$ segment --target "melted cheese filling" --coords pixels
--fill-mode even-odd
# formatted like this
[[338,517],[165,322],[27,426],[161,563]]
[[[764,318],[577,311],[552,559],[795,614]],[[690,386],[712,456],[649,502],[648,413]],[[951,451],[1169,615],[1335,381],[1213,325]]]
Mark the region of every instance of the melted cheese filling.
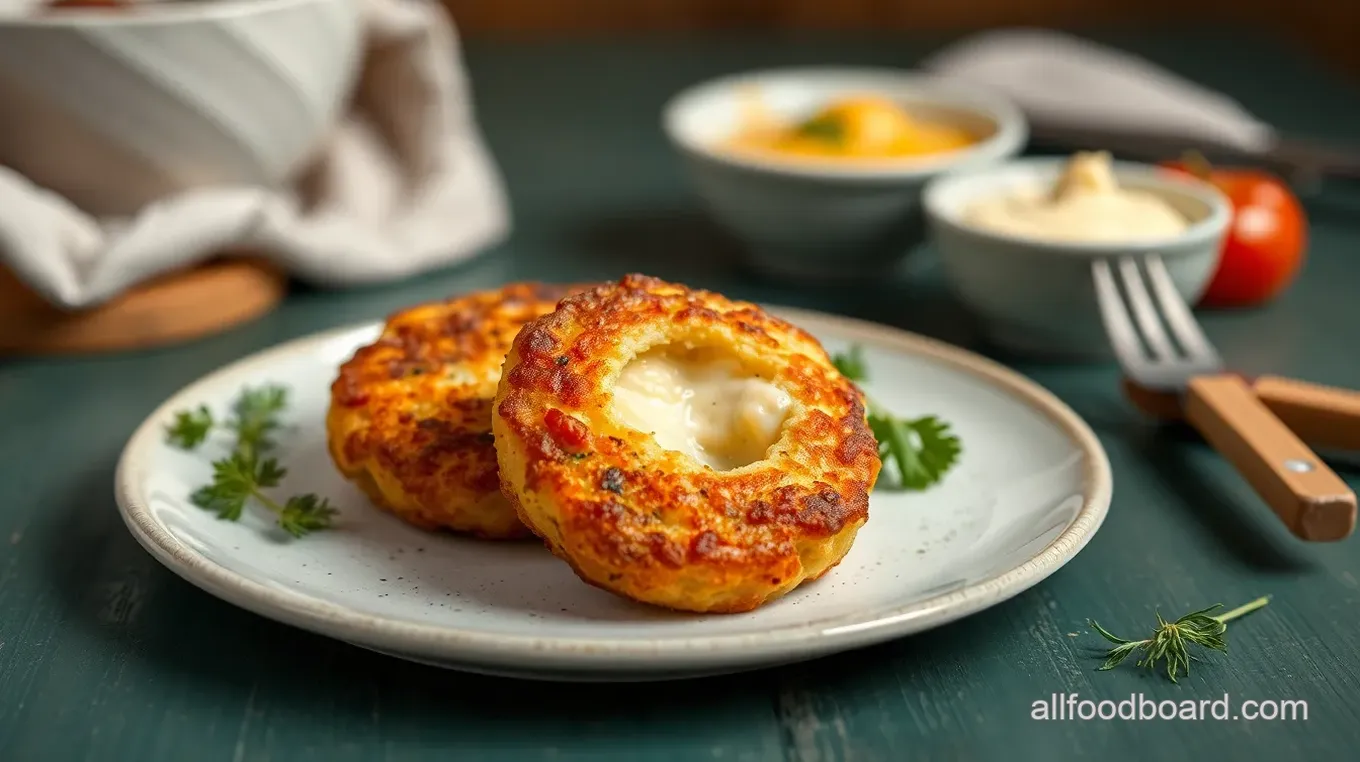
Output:
[[639,355],[623,369],[615,385],[612,412],[619,421],[642,432],[649,432],[663,448],[685,454],[718,470],[734,469],[762,459],[780,435],[792,401],[788,394],[778,387],[745,371],[737,360],[708,348],[684,350],[664,346]]

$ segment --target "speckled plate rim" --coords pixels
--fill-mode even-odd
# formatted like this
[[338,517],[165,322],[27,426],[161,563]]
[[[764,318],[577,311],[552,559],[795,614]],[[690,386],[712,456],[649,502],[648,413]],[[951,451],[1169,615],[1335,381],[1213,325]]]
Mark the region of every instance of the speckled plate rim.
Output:
[[157,560],[190,583],[237,606],[274,620],[376,650],[467,665],[502,666],[522,673],[536,670],[622,673],[722,669],[801,660],[878,643],[948,623],[1014,597],[1051,575],[1080,552],[1103,523],[1112,497],[1112,477],[1108,457],[1092,430],[1074,411],[1041,386],[1009,368],[961,348],[892,327],[836,315],[779,306],[765,308],[815,333],[822,327],[847,339],[871,342],[883,348],[930,359],[980,379],[1041,414],[1065,433],[1084,456],[1083,502],[1073,521],[1055,539],[1024,563],[981,582],[890,610],[849,615],[750,634],[651,639],[647,641],[491,635],[478,631],[420,624],[367,614],[290,590],[270,587],[210,561],[169,532],[150,512],[138,482],[173,412],[200,398],[202,389],[226,377],[269,366],[279,358],[308,351],[350,333],[377,329],[377,322],[340,327],[288,341],[233,362],[188,385],[164,402],[137,428],[122,452],[115,475],[115,498],[125,523],[138,542]]

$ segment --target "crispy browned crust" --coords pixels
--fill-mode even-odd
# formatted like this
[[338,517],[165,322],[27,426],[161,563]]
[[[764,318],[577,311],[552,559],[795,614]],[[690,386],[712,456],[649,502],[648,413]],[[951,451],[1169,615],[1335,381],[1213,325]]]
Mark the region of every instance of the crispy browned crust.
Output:
[[419,305],[390,316],[378,341],[357,350],[341,367],[332,387],[327,429],[330,454],[338,469],[381,507],[422,528],[455,530],[486,538],[509,539],[530,536],[500,492],[491,422],[492,403],[505,354],[523,324],[550,311],[572,287],[519,282],[496,290],[477,292],[442,302]]
[[[517,337],[506,360],[493,419],[503,489],[525,523],[586,582],[637,600],[681,610],[724,613],[750,610],[827,571],[845,556],[868,513],[868,498],[880,468],[875,440],[866,423],[863,394],[838,372],[814,337],[752,304],[638,275],[563,299],[555,311],[528,324]],[[764,460],[730,471],[716,471],[681,453],[663,450],[652,436],[622,424],[609,413],[613,385],[623,367],[639,353],[666,344],[724,348],[752,370],[786,390],[794,401],[782,435]]]

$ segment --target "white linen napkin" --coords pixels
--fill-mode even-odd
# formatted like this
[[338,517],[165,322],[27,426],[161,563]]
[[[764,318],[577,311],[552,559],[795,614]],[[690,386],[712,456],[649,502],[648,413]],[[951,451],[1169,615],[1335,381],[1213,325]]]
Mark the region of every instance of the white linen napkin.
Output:
[[1120,131],[1177,137],[1191,143],[1222,145],[1251,153],[1267,151],[1278,138],[1274,130],[1231,99],[1130,54],[1058,32],[1023,28],[991,31],[968,37],[934,54],[922,63],[922,68],[941,77],[957,79],[990,89],[1012,99],[1036,126]]
[[[0,167],[0,260],[50,303],[71,309],[97,305],[141,281],[233,249],[243,249],[272,260],[301,279],[321,286],[342,286],[402,278],[463,260],[507,234],[510,223],[502,182],[474,122],[455,29],[439,4],[409,0],[363,0],[367,53],[352,109],[336,128],[310,176],[312,204],[300,204],[297,191],[245,187],[201,189],[160,200],[126,219],[97,219],[7,167]],[[398,130],[378,130],[374,124],[398,125]]]

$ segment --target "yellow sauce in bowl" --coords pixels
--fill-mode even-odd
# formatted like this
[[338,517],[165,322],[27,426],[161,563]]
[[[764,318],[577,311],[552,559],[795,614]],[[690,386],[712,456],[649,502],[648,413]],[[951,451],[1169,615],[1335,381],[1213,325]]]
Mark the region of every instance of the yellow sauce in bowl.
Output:
[[833,102],[808,119],[793,124],[779,123],[773,120],[756,101],[747,106],[745,126],[730,139],[727,147],[735,152],[815,159],[890,160],[924,156],[960,150],[978,142],[979,138],[961,127],[915,119],[891,100],[873,96],[856,96]]

